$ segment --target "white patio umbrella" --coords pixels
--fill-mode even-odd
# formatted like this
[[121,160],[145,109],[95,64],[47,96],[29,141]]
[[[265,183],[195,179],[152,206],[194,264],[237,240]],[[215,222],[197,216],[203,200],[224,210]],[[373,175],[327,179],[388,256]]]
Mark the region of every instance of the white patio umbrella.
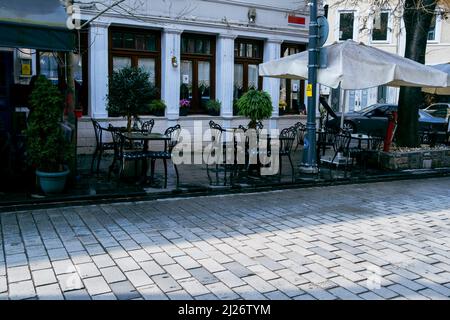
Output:
[[450,95],[450,62],[448,63],[434,65],[430,65],[430,67],[434,68],[443,72],[447,73],[448,77],[448,86],[445,88],[437,88],[433,87],[429,88],[426,87],[422,89],[423,92],[440,95]]
[[[427,87],[447,87],[447,74],[441,71],[400,56],[350,40],[325,46],[328,59],[326,68],[318,69],[317,82],[332,88],[340,87],[345,90],[353,90],[364,89],[384,85],[399,87],[400,86]],[[260,64],[259,71],[260,76],[306,80],[308,76],[308,50],[290,56]]]
[[[441,71],[400,56],[350,40],[346,41],[325,46],[327,54],[327,67],[318,69],[317,76],[317,82],[332,88],[341,87],[344,91],[344,98],[346,90],[353,90],[364,89],[384,85],[399,87],[400,86],[425,87],[447,87],[447,74]],[[308,50],[300,53],[263,63],[259,65],[259,76],[306,80],[308,76]],[[341,121],[341,128],[343,124],[344,112],[342,112]]]

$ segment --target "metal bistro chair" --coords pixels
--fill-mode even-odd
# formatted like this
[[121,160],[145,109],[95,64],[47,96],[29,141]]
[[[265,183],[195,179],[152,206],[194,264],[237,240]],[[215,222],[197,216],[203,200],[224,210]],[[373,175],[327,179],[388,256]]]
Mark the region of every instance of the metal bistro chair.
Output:
[[141,132],[150,133],[151,133],[155,123],[154,119],[150,119],[142,123],[140,130]]
[[294,124],[294,128],[295,127],[297,131],[296,136],[296,146],[294,150],[295,151],[297,150],[299,146],[303,146],[304,142],[304,137],[306,129],[306,126],[300,122],[298,122]]
[[291,126],[282,130],[279,136],[280,145],[279,152],[279,178],[281,181],[282,169],[282,158],[283,156],[287,157],[290,163],[292,175],[292,182],[296,181],[295,180],[295,175],[294,168],[291,156],[292,147],[296,138],[297,133],[297,129],[295,126]]
[[[219,164],[219,161],[216,161],[215,166],[216,170],[215,172],[216,178],[216,182],[220,181],[219,180],[219,165],[224,165],[224,184],[225,186],[227,181],[226,174],[227,176],[226,160],[226,156],[227,142],[225,139],[226,130],[221,126],[212,120],[208,123],[211,131],[211,139],[212,145],[215,145],[215,148],[221,148],[222,154],[222,160]],[[210,157],[216,157],[216,149],[209,151],[207,158],[206,169],[209,182],[212,183],[212,180],[210,175],[209,168]]]
[[91,173],[93,173],[95,160],[97,159],[96,173],[98,174],[99,172],[100,164],[102,157],[104,151],[110,150],[114,150],[114,143],[112,142],[103,142],[103,132],[109,132],[109,129],[103,128],[97,120],[91,119],[94,129],[95,134],[96,142],[95,150],[92,157],[91,168]]
[[[351,154],[349,148],[351,140],[351,136],[350,132],[342,132],[344,133],[340,133],[335,136],[333,145],[334,155],[330,163],[330,179],[332,179],[332,172],[331,168],[333,167],[334,161],[339,154],[340,154],[344,157],[345,161],[344,168],[344,175],[346,175],[347,170],[348,166],[349,158],[351,158],[351,162],[353,166],[353,157],[351,157]],[[339,168],[340,162],[336,163],[336,170]]]
[[377,155],[377,163],[379,163],[379,159],[380,151],[381,150],[383,146],[384,139],[383,137],[375,136],[370,136],[370,138],[368,142],[368,148],[366,149],[361,151],[361,163],[363,170],[361,171],[365,172],[367,167],[368,160],[375,154]]
[[[125,168],[125,161],[131,161],[146,160],[147,154],[141,150],[124,150],[126,146],[125,137],[121,134],[120,130],[115,130],[113,129],[110,131],[112,136],[114,147],[114,156],[113,163],[109,166],[108,179],[109,181],[111,173],[115,168],[117,160],[119,163],[118,181],[120,182],[123,172]],[[135,172],[137,167],[135,166]]]
[[[164,166],[164,188],[167,188],[167,180],[168,176],[167,171],[167,160],[171,160],[173,155],[172,152],[173,150],[178,143],[181,130],[181,127],[178,123],[177,125],[170,127],[165,130],[164,135],[169,136],[171,140],[165,141],[164,151],[147,151],[146,157],[151,159],[151,168],[152,176],[154,173],[155,163],[157,159],[162,159]],[[177,189],[179,186],[179,173],[176,164],[172,161],[176,175],[176,183]]]

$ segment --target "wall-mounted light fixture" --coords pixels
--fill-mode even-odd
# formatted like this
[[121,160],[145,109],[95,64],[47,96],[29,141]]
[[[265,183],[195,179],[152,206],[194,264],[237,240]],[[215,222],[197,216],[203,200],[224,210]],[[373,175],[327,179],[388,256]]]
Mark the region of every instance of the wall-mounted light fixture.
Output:
[[249,23],[255,23],[256,19],[256,9],[254,8],[250,8],[248,11],[248,17]]
[[176,68],[178,67],[178,62],[176,56],[172,56],[171,61],[173,67]]

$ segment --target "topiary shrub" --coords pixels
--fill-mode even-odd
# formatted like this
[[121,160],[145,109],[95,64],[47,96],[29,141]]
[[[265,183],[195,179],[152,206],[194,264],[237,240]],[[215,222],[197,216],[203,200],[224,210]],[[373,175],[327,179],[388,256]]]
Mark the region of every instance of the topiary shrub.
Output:
[[44,172],[60,172],[64,171],[64,165],[70,159],[69,144],[64,137],[62,126],[61,127],[64,105],[64,98],[57,88],[52,82],[43,76],[39,76],[36,80],[33,90],[30,97],[30,111],[27,130],[26,128],[27,156],[28,162],[35,168]]
[[107,109],[109,113],[127,118],[127,130],[131,132],[131,124],[132,118],[138,119],[139,115],[149,111],[149,103],[157,94],[157,89],[149,82],[149,74],[141,68],[130,67],[126,67],[116,71],[114,71],[109,79],[109,92],[107,95]]
[[238,99],[237,103],[237,107],[240,115],[250,118],[249,128],[256,128],[257,121],[260,121],[271,117],[272,113],[272,103],[270,95],[264,91],[250,90]]

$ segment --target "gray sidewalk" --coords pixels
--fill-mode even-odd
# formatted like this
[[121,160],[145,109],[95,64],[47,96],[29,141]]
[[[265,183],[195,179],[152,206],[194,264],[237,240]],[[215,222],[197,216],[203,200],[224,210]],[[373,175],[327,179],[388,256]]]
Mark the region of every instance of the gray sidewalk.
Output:
[[0,298],[23,299],[323,299],[450,299],[450,178],[441,178],[331,187],[287,190],[274,192],[88,206],[0,214],[1,227],[0,272]]

